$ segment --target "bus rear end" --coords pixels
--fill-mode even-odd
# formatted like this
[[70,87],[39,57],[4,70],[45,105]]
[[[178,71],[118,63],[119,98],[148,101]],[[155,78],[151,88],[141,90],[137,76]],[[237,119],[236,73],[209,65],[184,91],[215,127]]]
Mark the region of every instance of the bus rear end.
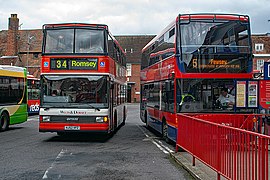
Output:
[[28,114],[30,115],[34,114],[38,114],[39,113],[40,99],[40,82],[38,78],[36,78],[32,75],[27,75],[27,82],[28,100],[27,104],[28,106]]

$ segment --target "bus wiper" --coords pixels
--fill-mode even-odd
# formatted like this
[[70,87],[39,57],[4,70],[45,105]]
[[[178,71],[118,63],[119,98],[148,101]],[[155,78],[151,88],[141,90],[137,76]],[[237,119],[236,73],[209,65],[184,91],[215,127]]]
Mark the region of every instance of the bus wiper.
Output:
[[100,109],[99,108],[94,106],[90,104],[87,104],[92,108],[93,108],[98,111],[100,111]]

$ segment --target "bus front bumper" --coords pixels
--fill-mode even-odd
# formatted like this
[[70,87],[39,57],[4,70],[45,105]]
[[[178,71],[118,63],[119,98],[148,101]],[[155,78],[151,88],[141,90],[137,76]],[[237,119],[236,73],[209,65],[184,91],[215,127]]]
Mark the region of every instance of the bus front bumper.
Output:
[[39,132],[95,132],[110,133],[109,127],[108,123],[94,123],[90,124],[74,123],[44,123],[44,122],[39,124]]

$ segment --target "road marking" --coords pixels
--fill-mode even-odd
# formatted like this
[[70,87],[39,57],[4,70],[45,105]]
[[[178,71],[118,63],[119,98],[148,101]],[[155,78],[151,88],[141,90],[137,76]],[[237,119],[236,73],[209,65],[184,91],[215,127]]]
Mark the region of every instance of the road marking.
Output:
[[26,121],[36,121],[38,119],[29,119]]
[[[59,160],[62,156],[63,158],[64,154],[68,151],[63,149],[61,151],[57,156],[51,165],[45,172],[42,178],[43,179],[48,179],[48,174],[50,170],[54,167],[58,159]],[[61,175],[60,176],[61,178]]]
[[39,116],[37,115],[29,117],[28,117],[27,121],[38,121],[39,120]]
[[158,141],[160,145],[161,143],[161,147],[162,145],[168,152],[172,153],[175,152],[161,142],[159,139]]
[[140,126],[140,125],[137,124],[138,128],[143,132],[146,137],[150,139],[150,141],[158,147],[163,153],[168,154],[174,152],[173,150],[172,150],[161,142],[160,140],[156,140],[155,138],[150,138],[152,137],[148,135]]
[[153,144],[154,143],[162,152],[163,150],[163,153],[168,154],[170,153],[160,145],[154,140],[151,140]]

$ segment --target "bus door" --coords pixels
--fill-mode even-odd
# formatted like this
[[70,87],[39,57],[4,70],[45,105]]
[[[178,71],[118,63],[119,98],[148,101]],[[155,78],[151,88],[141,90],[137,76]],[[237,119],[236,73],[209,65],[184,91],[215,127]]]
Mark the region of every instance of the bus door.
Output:
[[155,106],[150,107],[152,106],[147,107],[147,114],[148,112],[147,117],[148,115],[147,121],[148,121],[147,123],[152,127],[155,129],[159,130],[160,129],[159,126],[160,123],[158,122],[160,122],[159,117],[159,105],[155,105]]
[[115,101],[114,89],[115,87],[114,88],[114,83],[113,81],[109,81],[109,89],[110,93],[109,102],[109,116],[110,120],[109,122],[110,130],[113,130],[114,126],[113,122],[114,120],[113,113]]
[[149,114],[152,118],[149,119],[149,120],[152,125],[156,130],[161,131],[161,124],[162,124],[160,116],[162,114],[161,111],[161,94],[160,83],[158,82],[154,82],[156,83],[151,84],[149,88],[150,88],[150,92],[151,104],[152,108],[149,109]]

